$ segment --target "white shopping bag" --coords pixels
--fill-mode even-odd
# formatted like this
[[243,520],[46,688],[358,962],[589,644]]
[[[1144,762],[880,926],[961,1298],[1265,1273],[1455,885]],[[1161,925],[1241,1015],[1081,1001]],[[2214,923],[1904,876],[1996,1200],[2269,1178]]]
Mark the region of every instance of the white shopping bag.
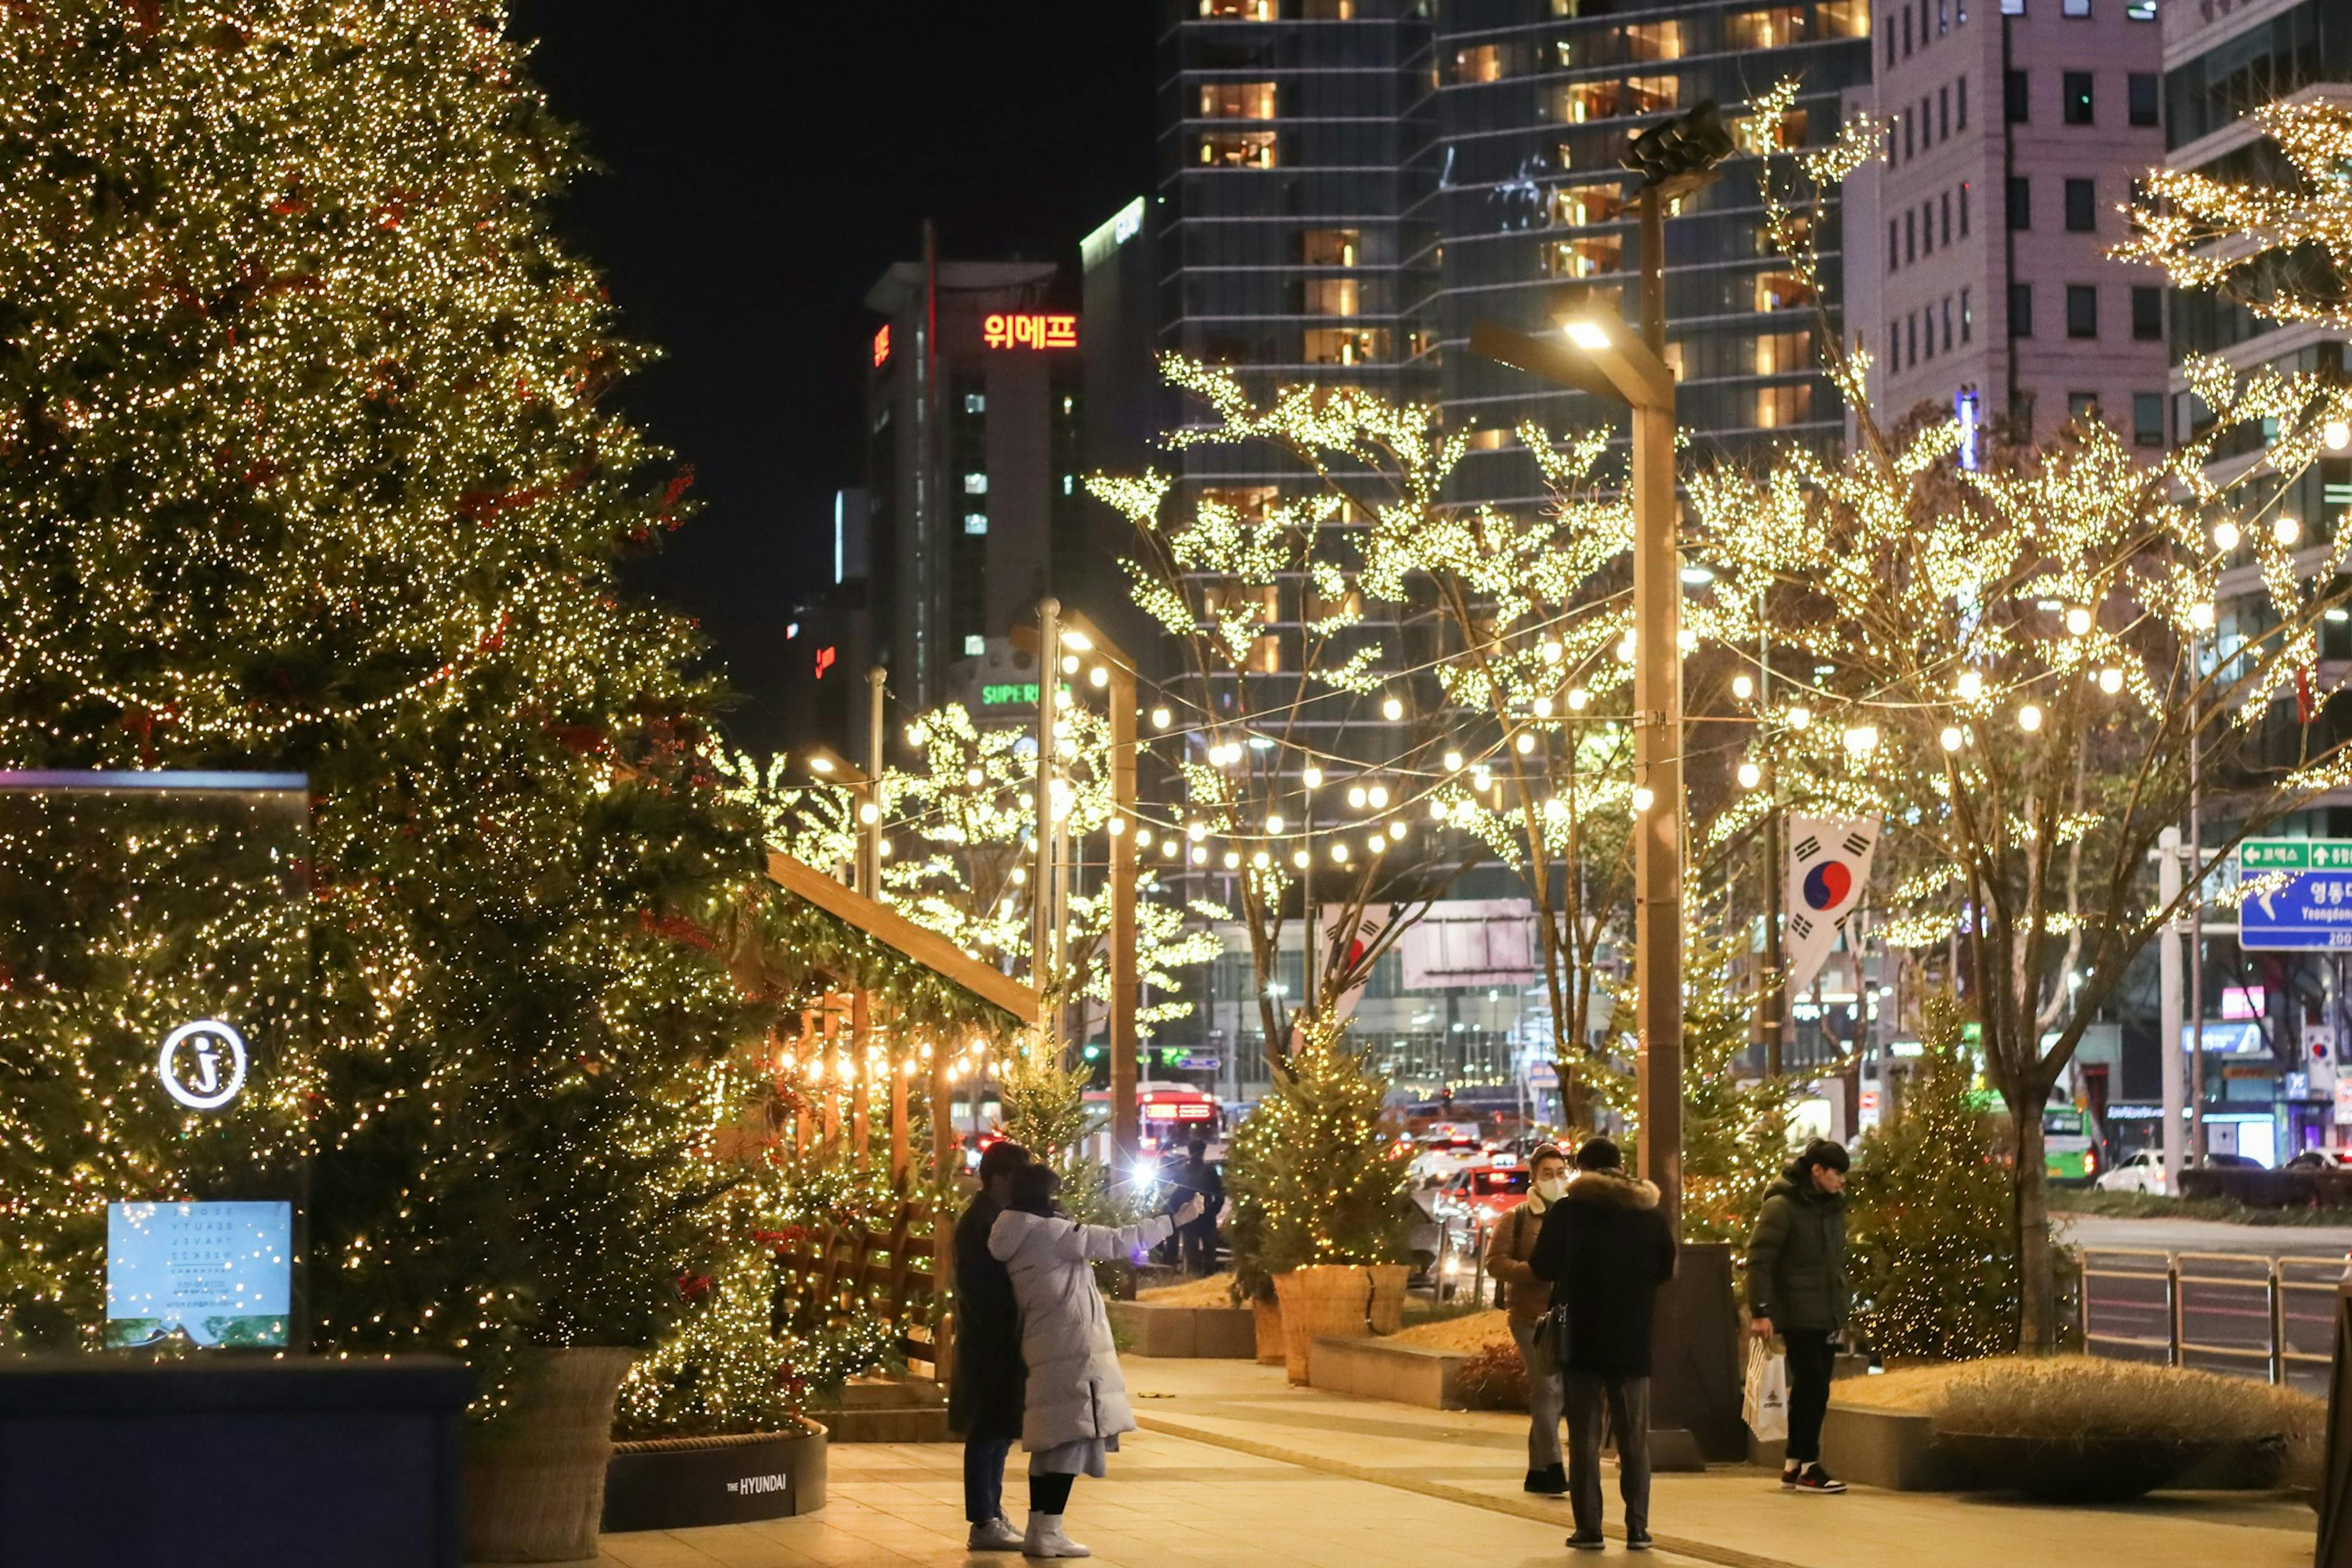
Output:
[[1769,1350],[1763,1340],[1753,1342],[1746,1372],[1742,1417],[1759,1442],[1783,1441],[1787,1435],[1787,1388],[1785,1357]]

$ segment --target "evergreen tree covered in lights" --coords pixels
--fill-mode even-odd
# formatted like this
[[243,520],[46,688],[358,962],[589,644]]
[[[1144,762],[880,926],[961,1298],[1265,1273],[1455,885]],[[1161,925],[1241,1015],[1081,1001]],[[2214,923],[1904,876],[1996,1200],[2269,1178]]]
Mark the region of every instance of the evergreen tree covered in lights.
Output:
[[1382,1108],[1389,1083],[1340,1044],[1327,1021],[1318,1016],[1306,1020],[1300,1043],[1275,1070],[1272,1089],[1234,1134],[1225,1173],[1234,1217],[1229,1231],[1240,1284],[1246,1292],[1261,1292],[1271,1276],[1307,1265],[1389,1263],[1405,1260],[1413,1207],[1404,1194],[1412,1148]]
[[[616,337],[597,276],[555,241],[543,210],[581,159],[528,79],[495,2],[456,9],[408,0],[266,0],[230,10],[170,0],[50,0],[10,11],[0,53],[0,767],[225,768],[307,773],[313,816],[307,887],[319,994],[306,1047],[279,1054],[249,1092],[290,1100],[313,1163],[310,1283],[315,1337],[326,1348],[455,1349],[498,1375],[507,1352],[529,1344],[643,1342],[676,1306],[709,1167],[684,1158],[718,1117],[708,1072],[748,1021],[704,920],[752,860],[694,763],[708,689],[687,673],[688,628],[620,593],[617,560],[677,521],[685,479],[604,402],[644,353]],[[159,1126],[125,1073],[154,1049],[123,967],[6,982],[0,1160],[9,1338],[97,1321],[100,1256],[70,1246],[107,1198],[206,1196],[207,1172],[177,1157],[194,1116]],[[194,946],[215,939],[165,900],[112,940]],[[52,989],[71,984],[84,1020],[120,1000],[121,1037],[90,1040]],[[84,1142],[110,1152],[96,1179],[66,1166]]]
[[2018,1261],[2001,1136],[1994,1116],[1971,1096],[1974,1073],[1950,999],[1936,998],[1925,1008],[1922,1049],[1897,1112],[1864,1137],[1850,1181],[1850,1240],[1862,1331],[1870,1346],[1884,1353],[1958,1359],[2004,1352],[2016,1345],[2020,1303]]

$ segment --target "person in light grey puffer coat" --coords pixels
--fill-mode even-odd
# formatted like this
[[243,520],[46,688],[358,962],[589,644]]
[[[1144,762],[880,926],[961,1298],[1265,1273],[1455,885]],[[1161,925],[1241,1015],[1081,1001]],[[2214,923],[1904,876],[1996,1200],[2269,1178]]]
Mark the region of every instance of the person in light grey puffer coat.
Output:
[[1048,1558],[1087,1557],[1088,1550],[1062,1533],[1062,1517],[1076,1475],[1105,1476],[1105,1455],[1117,1450],[1118,1435],[1135,1429],[1105,1308],[1089,1264],[1094,1260],[1125,1258],[1157,1243],[1200,1215],[1202,1205],[1194,1195],[1172,1211],[1124,1227],[1082,1226],[1060,1215],[1054,1197],[1060,1182],[1049,1166],[1033,1163],[1013,1175],[1012,1206],[997,1217],[989,1234],[989,1251],[1007,1268],[1021,1313],[1023,1357],[1027,1371],[1022,1442],[1030,1455],[1031,1511],[1024,1545],[1024,1556]]

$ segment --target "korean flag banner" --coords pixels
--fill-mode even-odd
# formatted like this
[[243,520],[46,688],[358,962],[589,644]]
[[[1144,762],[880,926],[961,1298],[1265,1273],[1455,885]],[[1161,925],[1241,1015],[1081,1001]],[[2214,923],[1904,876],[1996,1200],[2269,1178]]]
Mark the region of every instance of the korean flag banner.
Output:
[[1793,1000],[1809,985],[1834,945],[1838,931],[1860,901],[1866,885],[1880,826],[1876,821],[1794,817],[1789,824],[1790,847],[1785,899],[1785,957],[1788,994]]

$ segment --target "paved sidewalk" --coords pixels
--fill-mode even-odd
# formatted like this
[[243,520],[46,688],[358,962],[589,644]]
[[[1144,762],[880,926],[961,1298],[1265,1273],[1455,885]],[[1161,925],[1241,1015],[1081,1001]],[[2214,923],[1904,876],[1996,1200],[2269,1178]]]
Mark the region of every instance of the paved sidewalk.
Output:
[[[1432,1563],[1475,1563],[1480,1568],[1558,1568],[1568,1562],[1566,1504],[1522,1494],[1525,1417],[1503,1413],[1440,1412],[1288,1387],[1280,1370],[1240,1363],[1126,1358],[1127,1376],[1145,1430],[1128,1438],[1106,1480],[1079,1479],[1068,1525],[1105,1568],[1429,1568]],[[1654,1489],[1654,1563],[1675,1568],[2156,1568],[2169,1564],[2303,1568],[2310,1562],[2315,1521],[2304,1505],[2254,1494],[2180,1494],[2105,1509],[2057,1509],[1972,1497],[1854,1490],[1843,1498],[1788,1497],[1767,1472],[1728,1467],[1700,1475],[1660,1475]],[[608,1536],[594,1568],[1011,1568],[1020,1558],[963,1552],[959,1448],[953,1445],[836,1446],[832,1449],[828,1507],[811,1517],[761,1525]],[[1026,1513],[1017,1454],[1006,1503],[1016,1522]],[[1614,1542],[1604,1563],[1627,1560]]]
[[[2149,1568],[2155,1564],[2227,1564],[2231,1568],[2305,1568],[2311,1561],[2316,1520],[2306,1506],[2269,1494],[2197,1492],[2099,1508],[2057,1508],[1964,1494],[1892,1493],[1859,1488],[1839,1498],[1783,1495],[1770,1472],[1731,1466],[1699,1474],[1661,1474],[1654,1479],[1651,1525],[1662,1546],[1691,1560],[1738,1568],[2004,1568],[2047,1563],[2070,1568]],[[1229,1445],[1259,1458],[1287,1457],[1307,1466],[1435,1500],[1458,1500],[1567,1526],[1565,1503],[1529,1498],[1518,1489],[1525,1468],[1525,1417],[1512,1413],[1438,1411],[1288,1387],[1280,1369],[1234,1362],[1129,1359],[1125,1362],[1139,1415],[1151,1431]],[[1613,1535],[1617,1521],[1612,1471],[1605,1501]]]

